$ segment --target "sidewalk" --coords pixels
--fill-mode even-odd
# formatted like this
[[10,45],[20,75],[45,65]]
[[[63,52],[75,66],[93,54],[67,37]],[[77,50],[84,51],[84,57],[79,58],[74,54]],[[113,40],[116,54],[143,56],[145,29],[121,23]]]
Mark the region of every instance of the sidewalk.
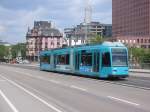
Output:
[[150,75],[150,70],[146,69],[129,69],[130,72],[141,73],[145,73]]
[[132,76],[139,77],[150,78],[150,70],[140,69],[132,69],[128,70],[130,71],[129,75]]

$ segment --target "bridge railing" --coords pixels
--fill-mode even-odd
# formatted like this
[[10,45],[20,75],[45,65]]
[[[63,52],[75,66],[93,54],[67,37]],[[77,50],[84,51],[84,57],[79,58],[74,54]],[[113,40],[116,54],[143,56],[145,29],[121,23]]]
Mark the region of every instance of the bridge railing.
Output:
[[130,63],[129,65],[130,69],[146,69],[150,70],[150,63],[142,63],[138,64]]

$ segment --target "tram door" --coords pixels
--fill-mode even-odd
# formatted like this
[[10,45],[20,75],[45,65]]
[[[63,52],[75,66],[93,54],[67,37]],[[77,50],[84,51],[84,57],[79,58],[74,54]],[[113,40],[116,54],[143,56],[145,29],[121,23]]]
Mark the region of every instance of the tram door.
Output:
[[53,57],[54,63],[54,68],[56,68],[57,60],[57,55],[56,54],[52,56],[55,56]]
[[95,51],[94,53],[93,66],[93,72],[99,72],[100,59],[100,52],[99,51]]
[[101,76],[106,77],[108,77],[108,74],[110,69],[109,69],[111,66],[110,53],[111,52],[103,52],[102,55],[102,59],[101,66],[102,64],[101,69]]
[[80,58],[80,54],[81,53],[77,52],[75,54],[75,70],[79,70]]

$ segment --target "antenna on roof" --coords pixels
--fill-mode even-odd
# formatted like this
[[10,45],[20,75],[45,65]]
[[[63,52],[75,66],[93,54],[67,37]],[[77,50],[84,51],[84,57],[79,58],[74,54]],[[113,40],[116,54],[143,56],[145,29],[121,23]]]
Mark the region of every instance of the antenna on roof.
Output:
[[85,29],[85,43],[88,43],[88,24],[91,23],[92,17],[92,9],[91,0],[85,0],[85,15],[84,19]]
[[87,23],[85,24],[90,23],[91,23],[92,17],[92,5],[91,0],[85,0],[85,12],[84,23]]

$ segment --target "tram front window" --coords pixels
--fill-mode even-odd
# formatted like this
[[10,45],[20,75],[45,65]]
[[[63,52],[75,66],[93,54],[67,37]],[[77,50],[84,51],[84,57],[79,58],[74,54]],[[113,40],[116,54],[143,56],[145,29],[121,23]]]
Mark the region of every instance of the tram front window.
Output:
[[127,52],[126,49],[112,49],[112,66],[116,67],[121,66],[128,66],[127,56]]

